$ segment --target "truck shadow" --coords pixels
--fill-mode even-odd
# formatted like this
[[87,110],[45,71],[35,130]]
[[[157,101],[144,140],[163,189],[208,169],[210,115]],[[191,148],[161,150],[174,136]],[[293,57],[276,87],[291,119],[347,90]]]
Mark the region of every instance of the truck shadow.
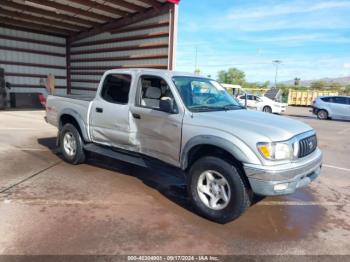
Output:
[[[306,203],[315,201],[314,196],[309,189],[301,190],[292,195],[270,198],[266,198],[266,200],[258,199],[254,206],[248,209],[241,218],[225,225],[220,225],[209,221],[205,219],[201,219],[196,215],[191,215],[195,212],[188,199],[185,175],[178,169],[156,162],[149,162],[149,168],[145,168],[133,165],[98,155],[92,154],[87,159],[86,164],[114,172],[118,175],[129,176],[136,178],[143,182],[146,186],[158,191],[164,197],[189,212],[181,212],[181,216],[186,217],[186,220],[193,224],[197,228],[205,229],[206,232],[214,235],[219,232],[223,239],[242,238],[249,240],[266,240],[278,242],[282,240],[293,240],[302,239],[319,231],[320,224],[325,214],[325,209],[315,205],[310,205]],[[62,156],[56,151],[55,138],[39,138],[38,143],[48,148],[62,159]]]
[[[93,153],[89,153],[86,162],[86,164],[105,169],[111,171],[120,173],[120,174],[134,177],[142,181],[145,185],[159,191],[164,196],[173,202],[190,211],[194,212],[188,200],[187,193],[185,176],[183,172],[180,170],[171,166],[164,164],[158,161],[146,160],[148,168],[141,167],[114,159],[102,156]],[[46,147],[63,160],[62,156],[56,148],[56,138],[39,138],[38,143]]]
[[[146,160],[148,168],[142,167],[92,153],[88,153],[86,164],[105,169],[111,171],[120,173],[120,174],[134,177],[142,181],[147,186],[156,190],[168,199],[185,209],[191,212],[195,212],[189,200],[187,190],[186,177],[183,171],[179,169],[155,160]],[[46,147],[63,160],[63,158],[56,146],[56,138],[38,138],[38,143]],[[264,199],[264,197],[254,196],[253,205]]]

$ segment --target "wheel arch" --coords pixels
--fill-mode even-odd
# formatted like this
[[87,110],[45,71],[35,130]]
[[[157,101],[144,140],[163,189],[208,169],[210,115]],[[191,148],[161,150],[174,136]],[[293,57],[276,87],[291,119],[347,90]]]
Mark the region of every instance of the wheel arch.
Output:
[[60,115],[58,125],[59,130],[61,130],[64,125],[68,123],[69,123],[75,126],[82,137],[83,140],[85,141],[89,141],[85,122],[83,120],[79,114],[75,111],[70,109],[65,109],[67,110],[63,110]]
[[263,111],[265,107],[266,108],[270,108],[272,113],[273,110],[273,107],[272,106],[268,104],[264,104],[262,108]]
[[330,109],[326,107],[321,107],[323,108],[318,108],[318,111],[322,111],[320,110],[326,111],[328,115],[330,114],[331,110]]
[[250,162],[248,156],[237,146],[231,142],[223,138],[215,136],[196,136],[188,141],[184,147],[182,151],[180,162],[181,168],[185,171],[194,161],[203,156],[210,155],[215,156],[216,153],[235,162],[239,164]]
[[332,114],[330,109],[326,107],[321,107],[323,108],[318,108],[317,111],[317,115],[320,111],[324,111],[328,114],[327,115],[328,118],[332,117]]

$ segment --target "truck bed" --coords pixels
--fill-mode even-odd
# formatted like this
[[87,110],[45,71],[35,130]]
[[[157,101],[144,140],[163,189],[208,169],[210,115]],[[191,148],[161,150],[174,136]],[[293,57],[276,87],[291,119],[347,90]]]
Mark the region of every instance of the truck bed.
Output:
[[58,127],[59,123],[60,114],[68,113],[79,116],[86,126],[87,124],[88,112],[90,104],[94,97],[83,95],[48,95],[46,104],[47,110],[47,122],[53,125]]
[[89,102],[93,100],[95,96],[93,95],[85,95],[75,94],[71,94],[69,95],[55,95],[53,96],[59,97],[72,99],[79,100],[89,101]]

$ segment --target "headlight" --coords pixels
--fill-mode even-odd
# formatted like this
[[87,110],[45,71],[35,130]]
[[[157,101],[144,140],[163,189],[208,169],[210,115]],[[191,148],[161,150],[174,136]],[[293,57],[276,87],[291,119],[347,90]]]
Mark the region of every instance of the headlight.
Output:
[[284,142],[277,142],[275,143],[258,143],[257,146],[258,150],[263,157],[270,160],[280,160],[291,159],[293,156],[293,149],[291,145],[291,144]]

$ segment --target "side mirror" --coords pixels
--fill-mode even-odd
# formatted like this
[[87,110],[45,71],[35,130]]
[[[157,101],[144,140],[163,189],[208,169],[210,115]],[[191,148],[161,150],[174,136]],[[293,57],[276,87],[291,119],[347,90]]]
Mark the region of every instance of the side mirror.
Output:
[[11,84],[8,82],[6,82],[5,85],[8,89],[11,89]]
[[169,97],[162,97],[160,101],[159,107],[161,111],[163,111],[169,113],[175,113],[176,110],[175,110],[174,106],[175,102],[174,104],[174,99],[173,99]]

